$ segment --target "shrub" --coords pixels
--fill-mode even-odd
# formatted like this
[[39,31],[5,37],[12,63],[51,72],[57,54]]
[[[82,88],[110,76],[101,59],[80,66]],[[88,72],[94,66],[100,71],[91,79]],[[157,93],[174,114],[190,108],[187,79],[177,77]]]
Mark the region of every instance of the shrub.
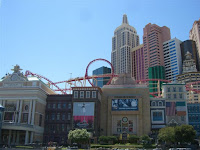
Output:
[[132,143],[137,143],[138,142],[140,138],[136,135],[130,135],[129,138],[129,142]]

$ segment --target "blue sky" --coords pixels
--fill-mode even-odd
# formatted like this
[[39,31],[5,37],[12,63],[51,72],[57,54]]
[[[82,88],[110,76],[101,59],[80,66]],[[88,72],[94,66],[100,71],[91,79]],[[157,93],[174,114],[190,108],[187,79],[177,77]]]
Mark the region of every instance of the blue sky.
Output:
[[[147,0],[98,0],[24,0],[0,0],[0,77],[2,77],[7,73],[11,73],[11,70],[15,64],[20,65],[24,72],[27,70],[40,74],[55,82],[69,79],[71,77],[80,77],[84,76],[86,68],[89,62],[97,58],[103,58],[111,61],[112,36],[114,35],[114,30],[121,24],[123,14],[127,14],[128,18],[129,24],[135,27],[140,38],[140,43],[142,44],[143,29],[147,23],[154,23],[160,26],[168,26],[171,30],[171,38],[175,37],[183,41],[189,39],[189,31],[192,27],[194,21],[200,18],[200,0]],[[102,66],[109,66],[103,62],[95,62],[89,69],[90,75],[92,70]]]

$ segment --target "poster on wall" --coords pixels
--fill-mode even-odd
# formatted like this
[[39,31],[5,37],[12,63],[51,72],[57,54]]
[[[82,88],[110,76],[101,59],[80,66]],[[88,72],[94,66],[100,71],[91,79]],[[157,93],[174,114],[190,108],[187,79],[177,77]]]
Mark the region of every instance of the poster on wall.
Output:
[[74,128],[82,128],[89,129],[93,128],[94,120],[94,102],[74,102],[73,105],[73,122]]
[[138,99],[112,99],[112,110],[115,111],[134,111],[132,110],[137,111],[138,109]]

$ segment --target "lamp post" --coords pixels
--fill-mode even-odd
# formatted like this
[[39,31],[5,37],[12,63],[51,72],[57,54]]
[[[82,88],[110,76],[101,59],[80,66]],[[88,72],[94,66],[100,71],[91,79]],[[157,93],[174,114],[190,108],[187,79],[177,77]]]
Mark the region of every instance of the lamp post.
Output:
[[2,122],[3,118],[2,118],[4,110],[4,108],[0,103],[0,146],[2,143],[2,132],[1,134]]

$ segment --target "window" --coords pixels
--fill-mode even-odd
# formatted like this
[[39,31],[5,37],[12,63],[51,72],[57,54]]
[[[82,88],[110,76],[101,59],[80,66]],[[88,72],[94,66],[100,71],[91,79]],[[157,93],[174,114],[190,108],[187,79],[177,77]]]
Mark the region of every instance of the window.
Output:
[[64,103],[63,106],[64,110],[66,107],[66,103]]
[[68,113],[68,120],[72,119],[71,118],[71,113]]
[[80,98],[84,98],[84,91],[80,91]]
[[62,120],[65,120],[65,114],[62,114]]
[[52,117],[51,120],[55,120],[55,115],[56,114],[52,113]]
[[61,105],[62,104],[58,103],[58,109],[61,109]]
[[40,114],[39,122],[39,126],[42,126],[42,114]]
[[68,109],[71,109],[71,103],[68,104]]
[[53,104],[53,109],[55,109],[56,108],[56,104]]
[[173,92],[176,92],[176,87],[173,87]]
[[74,91],[74,98],[78,98],[78,91]]
[[90,98],[90,91],[86,91],[86,98]]
[[167,91],[170,92],[170,88],[168,86]]
[[181,94],[179,94],[179,98],[182,99],[183,97],[183,95]]
[[167,94],[167,98],[170,99],[171,99],[171,94]]
[[153,112],[153,121],[163,121],[163,115],[161,111],[155,111],[157,112]]
[[176,99],[176,94],[174,94],[174,99]]
[[182,87],[179,87],[179,92],[182,92]]
[[23,113],[23,123],[27,123],[28,121],[28,113]]
[[60,120],[60,113],[57,113],[57,120]]
[[96,91],[92,91],[92,98],[96,98]]
[[153,105],[151,106],[156,106],[156,102],[154,101],[153,100],[151,104]]
[[63,123],[61,126],[62,133],[63,132],[65,131],[65,127]]
[[163,106],[163,105],[162,101],[159,101],[158,105],[159,103],[159,106]]

